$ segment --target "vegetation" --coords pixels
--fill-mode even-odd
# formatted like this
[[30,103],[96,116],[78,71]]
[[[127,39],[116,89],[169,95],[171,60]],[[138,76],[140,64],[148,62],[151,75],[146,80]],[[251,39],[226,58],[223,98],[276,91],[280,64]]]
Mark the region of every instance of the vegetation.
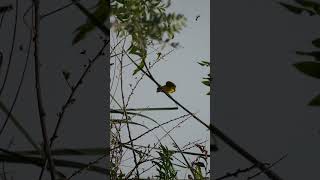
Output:
[[[115,149],[111,152],[112,166],[112,172],[117,175],[111,179],[126,179],[130,177],[142,179],[147,177],[159,179],[178,179],[182,178],[184,170],[189,170],[187,174],[193,178],[200,177],[208,177],[208,171],[192,165],[195,160],[205,156],[201,151],[197,150],[196,143],[191,143],[181,148],[171,134],[182,126],[191,116],[189,113],[160,123],[154,114],[164,113],[168,114],[178,109],[178,107],[162,107],[158,108],[146,107],[128,108],[129,105],[135,105],[134,95],[139,92],[139,87],[149,79],[160,89],[161,84],[157,82],[157,78],[153,74],[153,69],[158,66],[173,52],[178,50],[178,42],[174,42],[174,38],[183,28],[186,24],[186,19],[183,15],[174,13],[169,13],[167,9],[171,6],[171,1],[152,0],[145,1],[133,0],[116,0],[111,2],[111,38],[114,38],[111,42],[111,89],[110,93],[111,105],[112,134],[111,141],[111,149]],[[139,144],[138,141],[149,141],[156,138],[154,143],[143,145]],[[169,147],[165,141],[167,137],[174,145]],[[166,130],[165,125],[171,125],[170,130]],[[154,133],[153,132],[161,129],[163,133]],[[190,152],[189,149],[194,149],[199,152]],[[133,168],[123,168],[124,165],[132,167]],[[129,162],[124,162],[128,158],[132,160]],[[146,123],[140,123],[141,120],[146,120]],[[205,140],[199,144],[205,143]],[[149,135],[153,133],[153,137]]]
[[[294,67],[301,72],[311,77],[319,79],[320,77],[320,61],[319,63],[320,57],[320,38],[316,38],[310,43],[318,50],[310,51],[296,51],[296,54],[301,56],[310,57],[312,61],[304,61],[296,63],[293,64]],[[279,2],[279,4],[291,12],[298,15],[302,15],[306,14],[310,16],[320,16],[320,3],[316,2],[317,1],[301,0],[296,0],[290,4],[282,2]],[[310,107],[311,106],[320,106],[320,94],[316,96],[309,102]]]
[[[72,2],[49,12],[42,9],[44,2],[35,0],[27,2],[28,6],[18,7],[19,0],[14,4],[4,5],[0,4],[0,27],[3,27],[7,17],[15,17],[15,27],[9,31],[14,32],[11,44],[11,49],[0,52],[0,62],[6,65],[1,67],[3,77],[1,86],[0,95],[6,94],[6,87],[11,84],[11,69],[16,67],[16,63],[12,60],[18,52],[26,55],[23,73],[19,74],[19,88],[15,90],[15,99],[7,99],[1,96],[0,107],[6,119],[1,122],[1,135],[9,129],[7,125],[12,123],[33,149],[20,150],[10,146],[0,149],[0,159],[3,163],[2,174],[4,179],[15,175],[7,172],[6,163],[31,164],[40,168],[36,173],[37,179],[46,179],[46,171],[52,179],[69,179],[76,178],[87,171],[111,176],[111,179],[148,178],[169,179],[180,178],[182,170],[194,179],[202,179],[208,176],[208,163],[199,163],[199,161],[207,161],[210,156],[203,145],[209,140],[190,142],[181,148],[170,134],[181,127],[189,119],[195,115],[189,111],[172,119],[162,122],[147,113],[152,112],[162,112],[167,113],[176,111],[179,107],[159,107],[153,108],[147,107],[127,108],[133,103],[133,99],[140,82],[147,78],[153,81],[160,87],[152,73],[154,67],[179,48],[179,42],[174,42],[176,34],[181,32],[186,25],[187,20],[184,15],[167,11],[171,4],[171,0],[148,0],[144,1],[136,0],[98,0],[85,3],[81,1],[72,0]],[[72,106],[81,104],[81,96],[92,96],[79,91],[89,83],[89,76],[105,58],[110,58],[110,61],[104,61],[105,65],[110,65],[111,70],[110,99],[110,125],[111,129],[110,146],[106,149],[104,144],[99,147],[68,147],[55,147],[58,141],[62,141],[65,134],[61,131],[66,121],[71,121],[72,114],[80,114],[85,112],[74,112]],[[44,22],[50,24],[50,18],[55,16],[59,22],[65,22],[60,15],[71,7],[75,7],[86,19],[74,28],[72,37],[70,37],[70,49],[66,50],[72,54],[73,50],[81,48],[78,56],[73,54],[78,61],[66,68],[58,69],[66,88],[56,87],[57,91],[61,90],[65,93],[56,99],[63,99],[63,103],[50,101],[44,87],[44,82],[50,82],[49,78],[45,76],[47,66],[45,50],[42,46],[46,44],[40,35],[46,34]],[[40,144],[20,118],[14,111],[21,97],[28,90],[20,91],[23,83],[30,74],[27,70],[28,65],[32,70],[31,83],[26,88],[35,88],[36,100],[28,102],[28,106],[37,107],[35,114],[29,114],[27,118],[40,120],[41,141]],[[135,142],[144,137],[151,137],[152,132],[158,140],[152,145],[140,146]],[[54,117],[50,116],[52,112],[47,104],[60,104],[61,106]],[[20,26],[28,30],[23,35],[29,39],[17,39]],[[109,155],[111,160],[111,166],[107,168],[100,163]],[[153,122],[154,127],[134,120],[138,118]],[[86,42],[93,39],[97,43],[91,48],[86,49]],[[130,168],[123,168],[126,156],[131,161]],[[27,49],[21,44],[18,49],[16,43],[24,41],[28,44]],[[111,57],[106,56],[109,45]],[[173,146],[165,142],[168,137]],[[158,134],[154,131],[160,130],[165,134]],[[127,90],[130,85],[130,94],[126,96]],[[67,57],[62,57],[63,61],[68,62]],[[169,130],[163,126],[170,125]],[[65,27],[57,27],[56,31]],[[28,59],[33,59],[32,65]],[[56,52],[59,56],[64,53]],[[73,129],[78,128],[75,123]],[[68,171],[62,167],[69,167]],[[128,157],[126,151],[131,153]],[[88,60],[83,64],[83,59]],[[55,50],[50,48],[50,52]],[[129,79],[134,81],[129,83]],[[97,34],[100,38],[96,39]]]

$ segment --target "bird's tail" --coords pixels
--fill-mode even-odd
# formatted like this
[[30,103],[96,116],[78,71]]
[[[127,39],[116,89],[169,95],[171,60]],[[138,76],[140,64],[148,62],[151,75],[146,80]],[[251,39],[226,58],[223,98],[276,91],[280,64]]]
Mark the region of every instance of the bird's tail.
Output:
[[157,90],[157,92],[160,92],[161,91],[161,87],[158,87]]

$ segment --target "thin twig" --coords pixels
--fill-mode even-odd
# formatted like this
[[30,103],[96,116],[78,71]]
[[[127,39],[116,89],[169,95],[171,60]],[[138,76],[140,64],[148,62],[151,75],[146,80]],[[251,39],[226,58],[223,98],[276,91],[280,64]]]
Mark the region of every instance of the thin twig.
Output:
[[13,34],[12,40],[10,53],[9,56],[9,60],[6,70],[4,78],[4,80],[0,89],[0,97],[4,89],[5,85],[7,81],[8,75],[11,65],[12,57],[14,49],[16,36],[17,26],[18,9],[18,0],[16,0],[16,4],[15,19]]
[[[42,134],[43,140],[44,151],[46,159],[48,159],[49,166],[51,178],[51,180],[55,180],[56,178],[55,174],[56,172],[53,160],[52,159],[51,153],[49,145],[48,136],[46,126],[45,113],[43,105],[42,97],[41,93],[42,93],[41,89],[40,80],[40,70],[39,49],[39,4],[40,4],[39,0],[33,0],[35,9],[35,13],[34,30],[35,28],[34,35],[34,58],[35,68],[34,66],[35,72],[35,77],[36,81],[35,85],[37,98],[38,112],[39,115]],[[41,180],[42,174],[42,172],[39,177]]]
[[[124,115],[126,119],[128,119],[128,115],[126,109],[125,101],[124,97],[123,78],[123,59],[124,55],[123,53],[120,60],[120,83],[121,93],[123,109],[123,115]],[[132,148],[134,147],[133,145],[131,133],[130,128],[128,121],[126,121],[126,125],[130,142],[130,144]],[[134,159],[134,162],[137,167],[138,163],[138,162],[135,151],[132,151]],[[139,178],[139,172],[138,167],[136,170],[137,178]],[[123,43],[122,49],[123,49],[125,45],[126,39],[125,39]],[[130,177],[128,176],[127,176],[128,178]]]
[[[178,110],[178,107],[165,107],[163,108],[127,108],[126,111],[163,111],[174,110]],[[111,111],[121,111],[124,109],[113,109]]]
[[241,169],[237,169],[237,170],[233,172],[229,172],[227,173],[223,176],[216,178],[216,180],[221,180],[226,179],[232,177],[237,177],[241,174],[246,173],[258,167],[255,166],[257,165],[253,165],[247,168]]
[[30,37],[28,47],[27,54],[23,70],[20,81],[18,86],[17,93],[16,91],[15,96],[12,104],[9,111],[6,116],[5,122],[4,123],[0,130],[0,136],[1,136],[5,128],[8,121],[9,121],[9,117],[10,117],[15,105],[17,100],[19,96],[20,91],[24,80],[25,74],[29,60],[30,51],[32,36],[32,32],[30,29]]
[[[77,175],[78,175],[84,171],[84,170],[88,169],[95,164],[96,164],[101,160],[107,156],[105,155],[102,156],[93,161],[88,163],[88,165],[83,167],[72,173],[72,175],[71,175],[67,178],[65,179],[68,180],[69,180]],[[109,170],[107,170],[106,173],[107,175],[109,172]]]
[[[7,178],[6,174],[7,174],[5,170],[5,162],[2,162],[2,170],[3,174],[2,172],[3,176],[3,180],[7,180]],[[8,149],[10,149],[11,145],[13,145],[13,137],[9,142],[7,148]]]
[[[69,3],[61,7],[49,12],[44,14],[40,16],[40,20],[41,20],[49,16],[57,13],[69,7],[75,3],[76,2],[72,2],[70,3]],[[79,1],[81,0],[77,0]]]
[[[0,153],[0,160],[5,162],[12,163],[32,164],[37,166],[42,167],[43,163],[43,159],[38,157],[34,157],[26,156],[10,151],[0,148],[0,151],[4,153]],[[58,159],[54,159],[54,161],[56,165],[61,167],[78,168],[86,167],[88,165],[80,162]],[[97,166],[91,166],[90,170],[95,172],[105,174],[107,171],[107,169]],[[59,174],[61,177],[65,177],[60,171]]]
[[[156,126],[141,134],[133,139],[132,139],[127,142],[123,143],[124,144],[133,143],[131,142],[135,141],[149,133],[160,127],[164,127],[163,126],[170,123],[174,121],[180,120],[182,118],[189,116],[189,114],[185,115],[184,115],[170,120],[163,123],[159,124]],[[168,133],[167,131],[166,133]]]
[[[94,60],[90,60],[88,65],[77,82],[76,84],[73,88],[68,98],[62,108],[62,110],[59,114],[58,112],[58,120],[54,130],[54,132],[50,139],[50,148],[52,147],[54,142],[58,136],[58,132],[60,128],[62,121],[63,118],[67,108],[71,103],[75,93],[82,83],[84,78],[85,78],[91,68],[94,64],[99,58],[109,42],[110,41],[105,41],[103,46],[102,47],[99,51],[97,55],[92,59]],[[41,174],[43,174],[47,161],[47,159],[46,159],[43,168],[42,166]]]
[[[27,131],[19,122],[11,113],[10,118],[11,120],[15,126],[23,135],[26,139],[34,148],[36,150],[39,152],[41,152],[41,151],[37,144],[32,138],[31,136]],[[10,113],[9,112],[8,108],[0,101],[0,109],[6,114]]]
[[[286,154],[283,156],[278,160],[273,163],[269,166],[267,168],[269,169],[276,165],[277,164],[288,156],[288,154]],[[254,175],[247,178],[249,180],[254,178],[263,173],[263,171],[261,171],[259,172]]]
[[[216,135],[218,137],[225,143],[245,158],[252,163],[257,165],[257,167],[267,175],[270,179],[275,180],[282,180],[282,178],[274,172],[266,167],[265,165],[258,160],[248,152],[226,135],[222,131],[212,124],[208,125],[206,124],[200,119],[192,113],[186,108],[182,105],[170,95],[168,93],[164,92],[168,98],[172,100],[174,102],[180,107],[188,113],[194,117],[194,118],[208,129],[209,129],[211,133]],[[161,87],[161,85],[156,81],[152,75],[147,73],[146,71],[141,68],[140,69],[143,73],[147,75],[147,77],[151,80],[159,87]],[[135,64],[135,66],[139,68],[139,65],[128,55],[126,51],[124,51],[129,59],[131,60],[131,62]]]
[[50,139],[50,147],[51,147],[54,141],[58,136],[58,131],[63,118],[67,108],[70,104],[73,98],[75,93],[83,82],[83,80],[87,75],[90,71],[91,68],[99,58],[102,54],[102,53],[109,42],[110,41],[106,41],[103,46],[99,51],[95,57],[94,56],[93,60],[90,60],[88,65],[75,85],[72,89],[72,90],[68,98],[63,106],[62,110],[59,114],[59,117],[53,134]]

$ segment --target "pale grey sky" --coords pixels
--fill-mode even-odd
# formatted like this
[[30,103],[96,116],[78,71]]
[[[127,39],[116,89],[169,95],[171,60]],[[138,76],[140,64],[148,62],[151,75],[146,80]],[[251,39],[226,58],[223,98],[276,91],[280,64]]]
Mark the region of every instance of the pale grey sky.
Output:
[[[176,92],[171,95],[191,111],[196,113],[203,121],[209,124],[210,118],[210,96],[206,95],[209,90],[209,88],[201,83],[202,77],[206,77],[209,72],[209,68],[202,67],[197,62],[203,60],[210,61],[210,0],[195,1],[191,0],[174,0],[169,10],[187,16],[187,27],[184,28],[181,33],[176,35],[174,41],[179,42],[182,47],[177,49],[171,54],[167,56],[163,62],[159,62],[151,71],[156,80],[163,84],[169,80],[175,83],[177,87]],[[145,78],[136,90],[129,108],[150,107],[172,107],[176,105],[162,93],[156,93],[156,85],[150,80]],[[206,128],[194,119],[192,117],[180,127],[174,130],[171,134],[180,146],[186,145],[188,143],[197,140],[203,141],[207,140],[206,147],[209,151],[209,144],[210,140],[209,133]],[[185,114],[184,110],[180,109],[178,111],[156,112],[145,113],[161,123]],[[148,144],[153,144],[156,140],[151,133],[150,135],[138,140],[137,143]],[[134,82],[131,77],[134,66],[127,67],[127,74],[125,81]],[[155,125],[141,118],[135,118],[134,121],[138,122],[142,122],[153,127]],[[167,137],[165,141],[167,146],[172,147],[172,142]],[[169,131],[176,123],[165,126]],[[185,172],[179,173],[179,178],[184,178]],[[142,128],[138,128],[141,130],[132,133],[137,135],[141,133]],[[164,133],[160,131],[155,131],[159,137]],[[200,15],[197,22],[195,19],[198,15]],[[125,94],[128,95],[130,88]],[[130,152],[128,156],[133,156]],[[117,97],[121,97],[119,93]],[[128,82],[126,82],[128,88]],[[199,150],[195,152],[201,152]]]

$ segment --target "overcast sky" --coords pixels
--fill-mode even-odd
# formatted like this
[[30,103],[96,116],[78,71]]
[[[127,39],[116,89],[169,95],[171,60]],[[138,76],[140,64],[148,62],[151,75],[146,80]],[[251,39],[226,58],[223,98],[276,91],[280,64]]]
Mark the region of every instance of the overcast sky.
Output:
[[[172,94],[175,99],[202,119],[205,123],[209,124],[210,118],[210,96],[206,95],[209,90],[209,88],[201,83],[203,77],[206,77],[209,72],[209,68],[202,67],[197,63],[203,60],[210,61],[210,0],[195,1],[191,0],[175,0],[170,7],[170,11],[183,14],[187,17],[187,25],[180,33],[175,36],[174,42],[179,42],[180,47],[167,56],[163,61],[158,63],[151,71],[153,75],[159,83],[163,84],[167,81],[173,81],[176,85],[176,92]],[[162,93],[156,93],[156,85],[150,80],[145,78],[138,87],[134,95],[128,108],[155,107],[176,107],[176,105]],[[208,142],[204,144],[209,151],[209,133],[204,126],[199,123],[194,119],[190,118],[179,128],[174,130],[171,135],[181,147],[189,143],[198,140]],[[180,107],[177,111],[156,112],[145,113],[161,123],[186,114]],[[133,83],[136,81],[132,77],[134,66],[126,67],[125,81],[127,88],[125,94],[127,97],[130,92],[129,83]],[[156,143],[158,141],[151,132],[150,135],[140,139],[135,143],[140,143],[144,145]],[[142,118],[134,118],[134,122],[142,122],[151,127],[155,125]],[[163,144],[173,149],[172,141],[166,137]],[[133,130],[132,134],[137,135],[141,134],[141,130],[145,131],[142,127],[137,130]],[[185,178],[185,170],[179,173],[179,178]],[[176,123],[164,126],[169,131]],[[156,131],[158,138],[164,132]],[[197,148],[189,151],[200,152]],[[122,99],[119,93],[117,98]],[[199,14],[200,16],[196,22],[196,18]],[[151,55],[148,60],[153,60]],[[189,160],[195,160],[195,156]],[[114,71],[111,70],[111,77]],[[114,102],[113,107],[117,107]],[[133,154],[128,153],[130,157]]]

